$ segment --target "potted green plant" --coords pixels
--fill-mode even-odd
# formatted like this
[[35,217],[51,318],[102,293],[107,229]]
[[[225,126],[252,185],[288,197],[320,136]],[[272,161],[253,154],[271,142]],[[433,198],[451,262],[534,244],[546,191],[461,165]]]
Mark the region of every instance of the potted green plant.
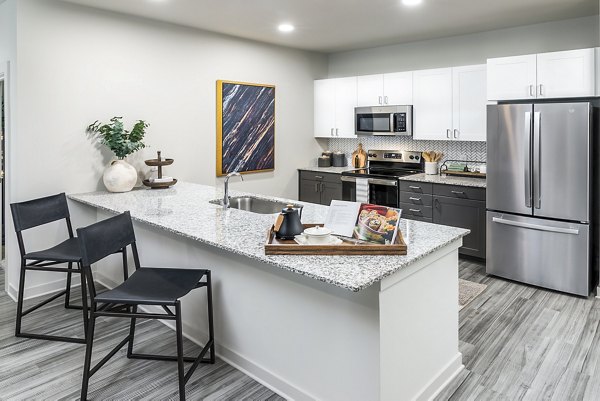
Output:
[[115,155],[118,159],[111,162],[104,172],[103,177],[103,182],[109,192],[126,192],[132,189],[137,181],[137,172],[134,167],[125,161],[124,158],[138,150],[146,147],[143,141],[145,134],[149,124],[142,120],[138,120],[130,131],[124,129],[124,125],[122,121],[122,117],[113,117],[109,123],[101,123],[96,121],[88,126],[86,131],[96,137],[102,145],[107,146]]

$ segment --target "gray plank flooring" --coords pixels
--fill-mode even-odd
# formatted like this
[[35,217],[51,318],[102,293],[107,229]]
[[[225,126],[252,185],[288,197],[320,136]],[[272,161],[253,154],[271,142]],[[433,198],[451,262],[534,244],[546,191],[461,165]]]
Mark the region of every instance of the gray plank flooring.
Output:
[[457,401],[486,400],[600,400],[600,299],[584,299],[486,276],[484,264],[462,260],[460,266],[460,277],[466,280],[487,284],[487,289],[460,312],[459,329],[460,348],[466,369],[437,397],[436,401],[449,400]]
[[[4,291],[4,272],[0,269],[0,400],[74,400],[79,398],[84,354],[84,345],[19,338],[14,337],[14,325],[16,313],[16,305]],[[174,362],[131,360],[125,357],[125,347],[91,378],[88,398],[94,400],[159,400],[178,399],[177,366]],[[215,365],[200,365],[186,386],[187,400],[253,400],[276,401],[284,399],[259,383],[218,358]],[[63,309],[61,301],[57,300],[49,305],[26,316],[23,325],[23,330],[38,333],[55,334],[83,337],[81,311]],[[143,320],[136,325],[135,351],[141,352],[176,355],[175,333],[157,321]],[[127,319],[97,319],[93,365],[129,333]],[[201,348],[185,338],[184,349],[187,355],[196,356]],[[76,289],[72,292],[77,295],[80,290]],[[26,301],[25,307],[34,303]],[[76,296],[74,302],[81,301]]]
[[[457,400],[600,400],[600,300],[578,298],[487,276],[483,264],[461,259],[460,278],[486,284],[487,289],[460,312],[460,347],[466,368],[435,400]],[[83,345],[14,338],[15,303],[4,293],[4,275],[0,273],[0,400],[76,400],[79,394],[83,356]],[[100,400],[154,400],[177,399],[176,368],[175,363],[150,361],[128,360],[122,350],[91,379],[90,398]],[[283,400],[279,396],[219,359],[216,365],[201,365],[187,385],[188,400]],[[54,333],[81,335],[80,313],[66,309],[57,301],[41,311],[34,312],[25,322],[24,328]],[[156,321],[142,321],[136,332],[136,349],[142,352],[175,353],[174,333]],[[127,323],[119,319],[98,320],[95,347],[95,361],[126,335]],[[193,355],[198,352],[198,346],[186,340],[186,354]]]

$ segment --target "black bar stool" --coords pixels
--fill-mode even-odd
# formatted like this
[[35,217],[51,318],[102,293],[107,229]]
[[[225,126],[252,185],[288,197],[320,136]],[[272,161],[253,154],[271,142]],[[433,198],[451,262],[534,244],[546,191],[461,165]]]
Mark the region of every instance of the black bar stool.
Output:
[[[85,343],[85,339],[43,334],[26,333],[21,331],[22,317],[64,295],[64,307],[70,309],[83,309],[84,337],[87,333],[85,329],[88,319],[86,288],[80,264],[81,257],[77,239],[74,237],[65,193],[19,203],[10,204],[21,257],[21,265],[17,309],[15,336],[20,337],[78,343]],[[23,304],[25,280],[27,271],[46,271],[67,273],[66,289],[58,293],[30,308],[23,312]],[[26,253],[22,232],[29,229],[57,221],[66,219],[68,234],[68,239],[53,247],[39,251]],[[70,305],[72,273],[81,274],[82,306]],[[65,263],[68,267],[55,267]]]
[[[81,401],[86,400],[88,390],[89,378],[95,373],[127,343],[127,358],[173,361],[178,361],[179,398],[185,401],[185,385],[200,363],[215,363],[215,353],[212,303],[211,270],[199,269],[149,268],[140,266],[134,231],[129,212],[125,213],[77,230],[77,234],[82,258],[82,267],[90,295],[91,302],[81,395]],[[184,357],[180,298],[188,294],[192,289],[206,287],[207,291],[209,334],[209,340],[196,358]],[[153,319],[176,320],[177,356],[171,356],[133,353],[133,347],[136,318]],[[113,253],[125,250],[131,245],[135,268],[135,272],[116,288],[97,294],[95,290],[91,265]],[[91,369],[91,360],[96,318],[101,317],[121,317],[130,319],[130,333]],[[152,305],[161,306],[166,313],[138,312],[138,305]],[[184,361],[193,363],[187,372],[184,371]],[[126,271],[127,261],[124,257],[123,261]],[[171,311],[170,306],[175,307],[175,312]],[[209,350],[211,355],[206,356]]]

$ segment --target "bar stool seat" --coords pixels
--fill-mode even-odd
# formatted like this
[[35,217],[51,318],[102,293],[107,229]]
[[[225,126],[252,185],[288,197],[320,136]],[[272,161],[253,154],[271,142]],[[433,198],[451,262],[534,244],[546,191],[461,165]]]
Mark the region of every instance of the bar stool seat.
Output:
[[39,260],[43,261],[50,260],[57,262],[73,262],[78,263],[81,259],[79,246],[77,238],[70,238],[65,241],[53,247],[44,250],[27,253],[24,255],[25,259],[32,260]]
[[129,304],[134,305],[141,304],[148,305],[165,304],[175,305],[176,301],[197,287],[197,285],[206,273],[205,270],[199,269],[164,268],[156,268],[140,267],[125,281],[113,289],[96,295],[95,300],[99,302],[114,304]]

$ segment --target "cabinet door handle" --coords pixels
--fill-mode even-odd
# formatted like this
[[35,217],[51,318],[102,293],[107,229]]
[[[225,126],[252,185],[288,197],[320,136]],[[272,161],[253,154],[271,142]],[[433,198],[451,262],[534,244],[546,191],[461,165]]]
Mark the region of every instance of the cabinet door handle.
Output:
[[541,83],[539,86],[539,94],[540,96],[544,96],[543,90],[543,86]]
[[451,137],[451,130],[449,129],[447,129],[447,138],[450,139]]
[[383,104],[383,100],[382,96],[379,96],[378,101],[379,99],[379,104],[382,105]]
[[459,135],[459,131],[458,129],[454,129],[454,135],[453,135],[455,139],[457,139]]
[[417,186],[409,186],[410,189],[414,189],[421,190],[421,187]]
[[331,134],[330,132],[331,136],[334,136],[334,128],[331,128]]
[[387,106],[388,102],[388,96],[384,96],[384,102]]
[[462,195],[466,194],[462,191],[453,191],[455,190],[451,191],[451,193],[458,195]]
[[409,200],[414,201],[420,202],[421,200],[421,198],[409,197]]
[[315,183],[315,192],[320,192],[319,189],[319,183]]
[[414,213],[421,213],[421,210],[419,209],[410,209],[408,210]]
[[532,85],[529,85],[529,93],[531,97],[535,97],[534,89],[534,85],[530,84]]
[[335,136],[339,136],[339,128],[336,128],[335,131]]
[[322,193],[324,190],[324,185],[325,184],[321,183],[319,185],[320,191],[318,191]]

